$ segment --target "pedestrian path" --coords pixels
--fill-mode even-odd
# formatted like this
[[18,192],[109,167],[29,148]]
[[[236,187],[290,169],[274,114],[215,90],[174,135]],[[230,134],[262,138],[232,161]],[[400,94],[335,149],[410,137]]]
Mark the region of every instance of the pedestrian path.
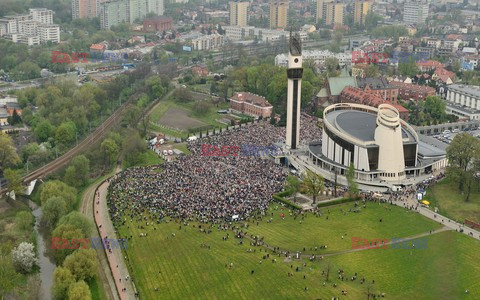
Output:
[[[118,247],[114,247],[111,250],[105,249],[105,251],[120,299],[135,299],[134,289],[123,257],[122,250]],[[109,216],[106,198],[109,182],[105,180],[98,188],[94,198],[94,204],[95,222],[100,233],[100,238],[116,239],[118,238],[115,231]]]

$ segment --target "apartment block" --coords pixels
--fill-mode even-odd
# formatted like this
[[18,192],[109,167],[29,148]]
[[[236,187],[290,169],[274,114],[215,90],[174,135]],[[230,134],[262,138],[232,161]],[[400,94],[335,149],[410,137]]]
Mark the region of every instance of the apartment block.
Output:
[[248,10],[249,2],[236,2],[231,1],[229,4],[230,9],[229,14],[229,22],[230,26],[247,26],[248,20],[248,16],[247,14]]

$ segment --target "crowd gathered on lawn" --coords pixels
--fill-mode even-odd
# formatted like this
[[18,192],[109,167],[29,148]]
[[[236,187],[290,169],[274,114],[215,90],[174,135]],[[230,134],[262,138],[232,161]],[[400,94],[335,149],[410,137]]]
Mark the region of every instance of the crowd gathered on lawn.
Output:
[[[127,215],[131,218],[141,218],[146,213],[155,216],[158,222],[167,217],[204,222],[214,222],[220,220],[246,220],[256,212],[263,212],[267,209],[273,194],[282,190],[287,174],[286,170],[267,155],[225,155],[203,155],[201,146],[205,144],[214,145],[220,148],[224,146],[236,146],[241,149],[242,145],[250,145],[264,147],[284,142],[285,138],[285,128],[275,126],[266,121],[262,121],[255,124],[223,132],[217,135],[206,137],[188,143],[188,147],[192,154],[180,156],[174,161],[168,162],[160,166],[139,167],[126,170],[113,178],[109,187],[109,208],[112,219],[117,222],[125,222]],[[321,139],[321,131],[315,118],[302,115],[301,141],[316,141]]]

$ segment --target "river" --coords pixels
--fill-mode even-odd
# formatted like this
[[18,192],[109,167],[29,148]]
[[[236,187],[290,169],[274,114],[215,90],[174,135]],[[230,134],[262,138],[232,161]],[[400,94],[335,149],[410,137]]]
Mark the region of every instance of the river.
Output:
[[42,215],[42,210],[40,206],[33,202],[29,200],[29,205],[35,218],[35,225],[34,229],[36,234],[37,246],[38,264],[40,268],[40,273],[41,283],[40,288],[39,295],[38,299],[43,300],[48,300],[52,299],[51,290],[53,282],[53,273],[56,266],[54,260],[49,257],[47,249],[48,241],[46,241],[47,234],[44,229],[40,227],[40,222]]

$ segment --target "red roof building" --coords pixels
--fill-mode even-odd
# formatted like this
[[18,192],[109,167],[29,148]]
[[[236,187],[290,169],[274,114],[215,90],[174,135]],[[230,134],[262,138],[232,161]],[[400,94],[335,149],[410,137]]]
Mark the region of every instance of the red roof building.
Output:
[[405,83],[396,81],[390,81],[390,85],[397,87],[399,91],[399,95],[402,99],[407,100],[413,100],[417,101],[420,100],[424,100],[428,96],[433,96],[437,93],[434,88],[427,86],[418,85],[409,83]]
[[429,60],[425,62],[418,62],[417,65],[420,71],[425,72],[439,68],[443,68],[444,67],[442,63],[438,61],[430,60]]
[[233,110],[252,116],[256,116],[260,117],[267,118],[271,116],[273,110],[273,106],[263,97],[250,93],[246,92],[237,93],[230,98],[230,108]]
[[399,112],[400,116],[403,120],[408,121],[409,113],[408,109],[407,109],[402,106],[398,104],[393,104],[390,100],[385,100],[378,96],[361,90],[361,89],[348,86],[342,92],[339,97],[340,102],[345,103],[354,103],[377,107],[381,104],[389,104],[395,107]]
[[159,32],[168,31],[172,29],[173,27],[173,22],[172,18],[160,16],[160,17],[153,18],[149,19],[145,19],[143,25],[143,31],[146,32]]

